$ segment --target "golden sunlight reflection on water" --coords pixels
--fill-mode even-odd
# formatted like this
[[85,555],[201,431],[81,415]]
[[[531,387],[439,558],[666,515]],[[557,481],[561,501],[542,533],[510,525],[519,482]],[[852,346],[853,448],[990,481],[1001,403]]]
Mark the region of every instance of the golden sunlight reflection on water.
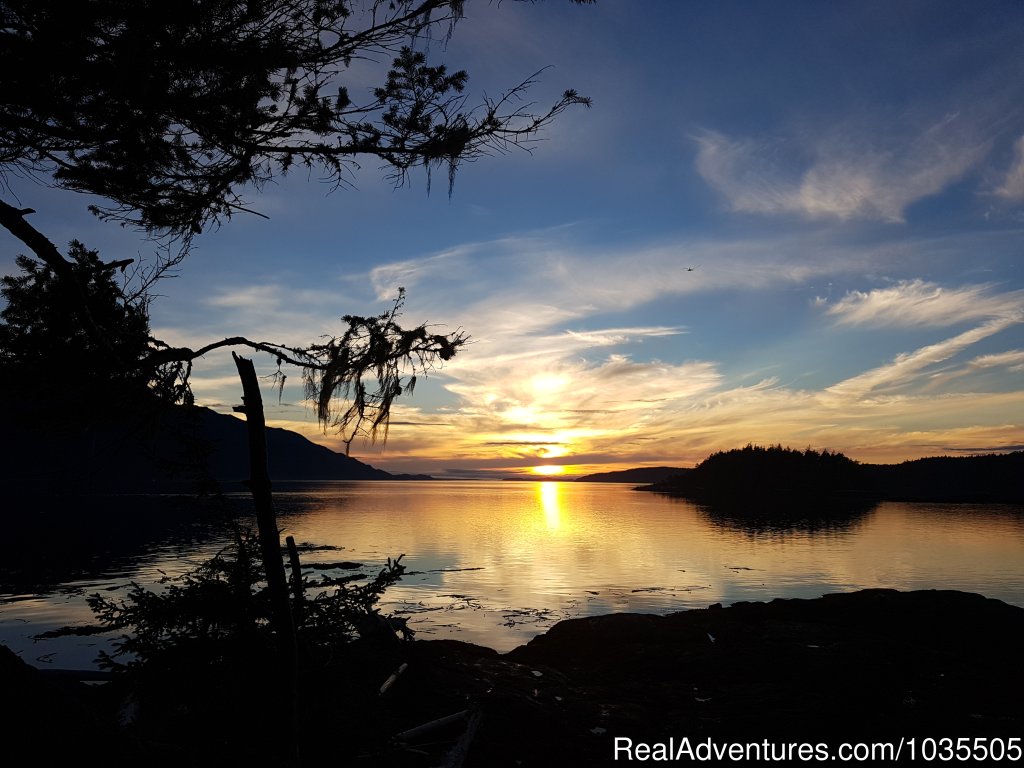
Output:
[[555,530],[560,527],[561,514],[559,505],[560,501],[560,490],[561,484],[549,482],[545,483],[540,483],[537,490],[539,494],[547,525],[549,529]]
[[777,597],[814,597],[827,592],[869,587],[965,589],[1024,604],[1024,517],[987,508],[887,503],[819,528],[767,526],[749,529],[685,501],[635,491],[628,485],[539,482],[437,482],[433,483],[363,483],[321,493],[313,507],[283,517],[283,526],[299,540],[345,546],[345,558],[368,562],[402,554],[410,574],[388,592],[386,609],[406,612],[422,637],[452,636],[508,651],[560,619],[616,611],[664,612],[743,600],[767,600]]
[[[297,541],[342,548],[303,553],[304,563],[358,561],[364,574],[374,573],[387,558],[405,554],[406,577],[386,592],[382,610],[406,616],[420,638],[452,637],[505,651],[523,643],[562,619],[617,611],[666,612],[745,600],[805,597],[869,587],[962,589],[1024,606],[1024,512],[1018,508],[957,505],[885,503],[814,527],[764,522],[760,526],[680,500],[632,490],[630,485],[549,482],[433,482],[336,483],[277,489],[275,496],[283,535],[293,535]],[[6,603],[0,629],[9,630],[15,622],[53,624],[83,620],[71,597],[55,593]],[[195,549],[157,548],[130,573],[120,572],[109,584],[124,584],[130,579],[151,583],[160,572],[179,573],[198,560]],[[202,549],[213,552],[219,544],[208,543]],[[103,589],[102,574],[91,580]]]

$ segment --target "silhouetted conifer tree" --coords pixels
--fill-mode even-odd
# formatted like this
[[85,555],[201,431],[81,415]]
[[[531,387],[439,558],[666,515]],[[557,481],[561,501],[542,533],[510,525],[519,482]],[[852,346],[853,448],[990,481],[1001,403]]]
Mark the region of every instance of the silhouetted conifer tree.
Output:
[[[431,38],[446,39],[463,16],[465,0],[192,0],[80,0],[74,3],[3,0],[0,5],[0,69],[5,75],[0,104],[0,168],[41,176],[59,187],[98,194],[111,202],[94,207],[101,216],[134,222],[153,232],[193,233],[246,207],[243,189],[257,188],[296,165],[319,170],[340,186],[362,156],[381,161],[397,184],[415,167],[446,170],[450,184],[459,163],[530,142],[542,128],[567,107],[590,102],[571,89],[539,114],[521,97],[534,80],[531,76],[495,99],[485,97],[473,107],[464,93],[469,74],[427,62]],[[376,88],[350,89],[344,78],[354,62],[384,62]]]

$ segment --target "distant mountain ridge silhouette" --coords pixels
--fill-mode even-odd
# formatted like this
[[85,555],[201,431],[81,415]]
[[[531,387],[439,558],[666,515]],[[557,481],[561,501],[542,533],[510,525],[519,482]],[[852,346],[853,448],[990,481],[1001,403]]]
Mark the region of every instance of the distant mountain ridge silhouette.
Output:
[[[142,420],[112,414],[110,420],[84,428],[63,424],[46,427],[16,422],[3,424],[4,461],[0,463],[0,480],[8,487],[34,486],[57,493],[182,492],[214,489],[218,483],[242,483],[249,478],[249,458],[245,420],[202,407],[175,407],[156,408]],[[297,433],[285,429],[267,427],[268,462],[272,481],[390,480],[431,478],[425,475],[395,475],[315,443]]]
[[656,483],[677,476],[683,475],[693,470],[687,468],[659,466],[655,467],[642,467],[623,470],[589,474],[576,478],[575,482],[591,482]]

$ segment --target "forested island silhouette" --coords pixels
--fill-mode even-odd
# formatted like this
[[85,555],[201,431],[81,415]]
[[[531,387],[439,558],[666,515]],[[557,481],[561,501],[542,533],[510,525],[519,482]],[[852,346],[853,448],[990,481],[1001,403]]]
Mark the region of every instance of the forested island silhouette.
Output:
[[692,469],[644,486],[642,490],[684,497],[703,504],[729,508],[745,507],[753,514],[762,509],[801,508],[816,507],[822,510],[883,500],[982,503],[1021,503],[1024,499],[1024,452],[951,457],[941,456],[917,459],[891,465],[859,463],[838,452],[747,444],[742,448],[714,453]]

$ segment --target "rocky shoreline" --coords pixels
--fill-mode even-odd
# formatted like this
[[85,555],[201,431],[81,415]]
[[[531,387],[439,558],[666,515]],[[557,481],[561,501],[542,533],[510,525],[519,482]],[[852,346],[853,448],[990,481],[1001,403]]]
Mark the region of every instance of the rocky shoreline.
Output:
[[[302,684],[303,765],[435,766],[447,759],[464,759],[464,766],[601,765],[625,760],[624,745],[648,745],[648,758],[676,754],[682,746],[711,748],[730,743],[809,744],[835,750],[839,744],[912,738],[1013,738],[1024,734],[1024,609],[973,594],[951,591],[866,590],[807,600],[793,599],[707,608],[666,615],[618,614],[569,620],[507,654],[455,641],[416,641],[388,647],[356,643],[338,662],[321,665]],[[2,658],[5,699],[2,721],[20,737],[79,758],[93,750],[103,756],[146,761],[147,765],[217,764],[225,759],[244,759],[251,764],[275,763],[257,745],[261,719],[210,702],[224,691],[200,692],[202,676],[178,683],[197,695],[183,701],[169,690],[148,699],[134,691],[139,716],[130,727],[116,725],[128,692],[115,683],[95,688],[44,677],[7,652]],[[404,671],[383,695],[380,683],[405,663]],[[440,719],[441,723],[419,735],[413,728]]]

